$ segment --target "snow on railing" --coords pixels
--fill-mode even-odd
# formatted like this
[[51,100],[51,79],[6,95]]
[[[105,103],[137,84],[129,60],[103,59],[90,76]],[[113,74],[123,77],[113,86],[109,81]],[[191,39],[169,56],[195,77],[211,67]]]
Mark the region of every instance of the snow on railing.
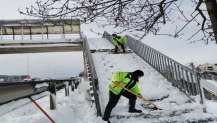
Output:
[[102,115],[101,110],[100,102],[99,100],[98,89],[99,91],[98,82],[98,78],[96,72],[94,63],[92,57],[89,46],[87,42],[87,38],[83,34],[81,35],[83,42],[84,61],[86,69],[86,74],[90,82],[90,85],[92,89],[91,92],[94,92],[90,95],[94,97],[94,100],[91,100],[95,102],[95,104],[97,112],[97,116],[101,116]]
[[[173,86],[177,87],[180,91],[184,92],[187,96],[193,100],[190,96],[199,94],[201,98],[201,102],[203,102],[203,98],[202,93],[200,86],[200,79],[197,72],[181,64],[165,55],[149,46],[140,41],[133,38],[129,36],[127,36],[128,41],[127,42],[127,46],[134,51],[134,52],[148,63],[160,73],[169,81],[171,82]],[[103,37],[109,40],[110,41],[112,41],[112,37],[110,33],[104,32]]]

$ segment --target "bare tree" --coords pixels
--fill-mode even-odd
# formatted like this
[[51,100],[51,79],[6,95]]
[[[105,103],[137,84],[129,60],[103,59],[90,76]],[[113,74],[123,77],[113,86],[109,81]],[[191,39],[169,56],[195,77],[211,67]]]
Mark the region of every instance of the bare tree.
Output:
[[[200,40],[206,41],[207,43],[210,41],[217,41],[217,4],[216,0],[189,0],[188,2],[193,4],[195,9],[190,13],[184,13],[181,7],[183,0],[45,0],[36,0],[35,4],[29,7],[24,10],[19,10],[21,14],[24,14],[37,17],[44,18],[63,18],[67,16],[80,18],[82,22],[89,23],[87,22],[92,22],[99,17],[105,17],[108,21],[109,25],[113,25],[117,27],[122,27],[123,31],[127,30],[131,30],[143,32],[142,38],[148,33],[151,32],[155,34],[159,34],[159,30],[161,29],[161,25],[171,21],[171,16],[174,12],[174,11],[178,12],[184,23],[183,27],[179,28],[173,33],[166,35],[177,37],[181,36],[183,31],[189,24],[193,23],[200,28],[193,33],[189,38],[189,40],[193,39],[197,35],[203,34]],[[202,6],[206,5],[206,7]]]

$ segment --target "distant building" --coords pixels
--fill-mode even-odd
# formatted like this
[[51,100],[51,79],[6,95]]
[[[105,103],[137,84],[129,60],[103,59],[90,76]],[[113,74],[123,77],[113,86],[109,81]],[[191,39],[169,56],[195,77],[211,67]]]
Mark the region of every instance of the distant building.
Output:
[[197,67],[201,70],[199,71],[203,73],[204,72],[206,72],[217,73],[217,64],[211,64],[205,63],[207,64],[200,65]]
[[32,78],[28,75],[0,75],[0,82],[13,82],[26,81],[30,81],[31,79]]
[[197,68],[203,78],[208,79],[217,80],[217,64],[210,64],[206,63],[206,64],[199,65]]

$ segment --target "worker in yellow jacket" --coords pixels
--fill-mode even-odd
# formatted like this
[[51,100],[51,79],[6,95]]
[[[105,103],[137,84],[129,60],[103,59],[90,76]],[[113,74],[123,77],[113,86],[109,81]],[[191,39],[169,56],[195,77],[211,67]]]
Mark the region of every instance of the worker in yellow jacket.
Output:
[[103,118],[104,121],[108,121],[108,123],[110,123],[109,118],[112,110],[116,105],[121,96],[123,96],[129,99],[129,112],[132,113],[140,113],[143,111],[135,109],[135,107],[137,96],[127,91],[126,91],[121,87],[114,83],[120,82],[126,86],[124,87],[132,91],[138,95],[141,95],[140,89],[138,84],[139,82],[139,78],[143,76],[145,76],[144,75],[143,71],[139,70],[137,70],[133,72],[113,72],[112,75],[112,81],[110,85],[109,86],[109,100],[107,106],[106,106]]
[[115,44],[115,49],[114,53],[117,53],[119,47],[121,47],[124,53],[125,53],[125,46],[123,46],[127,43],[127,39],[126,36],[116,35],[118,34],[112,34],[112,42],[114,46]]

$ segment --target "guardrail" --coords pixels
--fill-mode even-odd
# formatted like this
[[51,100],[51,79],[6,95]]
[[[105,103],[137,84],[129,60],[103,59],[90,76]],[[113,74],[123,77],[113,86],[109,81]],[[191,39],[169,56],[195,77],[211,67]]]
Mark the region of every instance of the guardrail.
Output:
[[[56,79],[32,81],[14,82],[4,82],[0,83],[0,105],[8,103],[12,101],[18,100],[20,99],[27,98],[34,95],[47,91],[51,92],[49,93],[51,94],[55,92],[56,94],[56,90],[61,90],[59,89],[65,88],[65,95],[68,96],[69,96],[69,86],[71,86],[71,90],[73,91],[77,88],[79,83],[81,82],[80,78],[74,78],[70,79],[64,79],[58,80]],[[36,87],[38,83],[39,84],[43,84],[41,83],[46,83],[50,84],[48,86]],[[55,87],[52,86],[55,84]]]
[[[201,98],[201,103],[203,103],[203,96],[200,84],[200,78],[197,72],[181,64],[165,55],[149,46],[145,44],[140,41],[133,38],[129,36],[127,36],[128,41],[127,42],[127,46],[134,51],[134,52],[148,63],[160,73],[169,81],[171,82],[173,86],[177,87],[180,91],[184,92],[187,96],[193,100],[190,96],[199,94]],[[104,32],[103,37],[109,40],[110,41],[112,41],[112,37],[110,33]]]
[[94,100],[97,112],[97,116],[101,116],[102,115],[101,110],[101,108],[99,98],[98,92],[99,88],[98,83],[98,78],[95,70],[95,66],[93,61],[91,53],[89,49],[89,46],[87,42],[87,38],[83,35],[81,36],[83,40],[83,46],[84,60],[86,65],[87,65],[86,67],[88,76],[89,76],[90,85],[92,86],[93,94],[91,94],[94,98]]

